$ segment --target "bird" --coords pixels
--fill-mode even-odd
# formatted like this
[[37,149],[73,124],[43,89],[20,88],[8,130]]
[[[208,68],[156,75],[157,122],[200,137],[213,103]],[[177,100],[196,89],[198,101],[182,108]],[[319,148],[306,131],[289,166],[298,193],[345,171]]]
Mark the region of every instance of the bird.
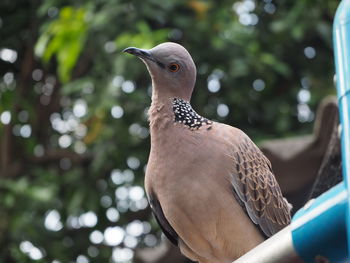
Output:
[[283,196],[274,175],[269,161],[249,137],[240,129],[208,119],[198,114],[189,103],[196,83],[196,66],[189,52],[182,45],[172,42],[164,42],[150,49],[131,47],[122,50],[141,59],[147,67],[152,83],[152,100],[148,114],[151,146],[145,174],[145,188],[151,209],[160,227],[167,238],[175,245],[179,247],[182,254],[193,261],[203,263],[227,263],[235,260],[289,224],[291,220],[291,206]]

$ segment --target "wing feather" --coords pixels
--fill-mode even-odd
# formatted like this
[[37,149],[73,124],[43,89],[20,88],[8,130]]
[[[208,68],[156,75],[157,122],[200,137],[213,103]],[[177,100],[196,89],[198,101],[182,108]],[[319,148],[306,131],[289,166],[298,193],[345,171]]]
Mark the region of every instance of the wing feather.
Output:
[[155,194],[151,194],[149,197],[149,201],[151,209],[158,223],[166,237],[176,246],[178,246],[179,236],[170,224],[166,218],[164,214],[160,203]]
[[244,203],[247,213],[253,222],[259,226],[265,235],[269,237],[290,223],[291,219],[290,210],[291,206],[283,197],[278,184],[273,174],[270,162],[250,139],[246,135],[242,142],[236,147],[233,155],[234,163],[235,163],[231,179],[232,185],[239,199]]

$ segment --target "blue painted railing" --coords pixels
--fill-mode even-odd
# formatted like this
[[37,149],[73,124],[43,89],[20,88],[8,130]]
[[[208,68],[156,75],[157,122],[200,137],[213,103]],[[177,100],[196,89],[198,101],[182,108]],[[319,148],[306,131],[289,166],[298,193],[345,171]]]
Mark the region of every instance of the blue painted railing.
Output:
[[330,262],[335,263],[344,262],[348,262],[347,240],[346,229],[346,213],[348,202],[348,197],[347,190],[344,183],[340,183],[298,211],[293,217],[291,229],[293,244],[295,250],[301,259],[305,262]]
[[307,204],[294,215],[291,224],[234,262],[241,263],[325,263],[350,263],[350,196],[349,192],[350,182],[350,0],[342,0],[338,8],[334,19],[333,30],[334,53],[336,72],[336,81],[341,130],[342,160],[343,177],[344,181],[312,201]]
[[292,237],[294,247],[297,253],[304,262],[349,262],[350,241],[350,195],[348,194],[350,185],[350,82],[350,0],[342,0],[338,8],[334,19],[333,30],[334,55],[336,71],[336,81],[338,101],[340,117],[341,133],[342,156],[343,176],[344,182],[333,188],[315,200],[315,201],[310,207],[301,209],[294,215],[292,222]]
[[[338,100],[339,110],[340,114],[341,132],[342,154],[343,175],[346,186],[348,190],[350,186],[350,111],[350,0],[342,0],[337,10],[334,21],[333,33],[334,49],[336,72],[336,77]],[[347,226],[348,240],[350,240],[350,203],[348,199],[347,216]],[[348,249],[350,252],[350,242],[348,242]]]

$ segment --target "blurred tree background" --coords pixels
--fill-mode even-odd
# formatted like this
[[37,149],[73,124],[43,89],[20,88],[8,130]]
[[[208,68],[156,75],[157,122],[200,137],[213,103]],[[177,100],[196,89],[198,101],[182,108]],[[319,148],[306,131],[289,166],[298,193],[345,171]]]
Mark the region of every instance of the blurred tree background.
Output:
[[152,247],[159,243],[161,234],[149,211],[143,187],[143,176],[149,149],[149,135],[146,112],[150,104],[150,79],[144,65],[135,58],[121,53],[122,49],[129,46],[148,48],[165,41],[173,41],[183,44],[192,54],[198,69],[197,87],[191,103],[200,114],[241,128],[257,142],[266,139],[283,137],[311,132],[315,109],[324,96],[336,93],[333,87],[332,20],[339,0],[303,0],[244,0],[240,1],[230,0],[161,0],[134,1],[118,0],[45,0],[1,0],[0,5],[0,160],[0,262],[17,262],[133,262],[137,248]]

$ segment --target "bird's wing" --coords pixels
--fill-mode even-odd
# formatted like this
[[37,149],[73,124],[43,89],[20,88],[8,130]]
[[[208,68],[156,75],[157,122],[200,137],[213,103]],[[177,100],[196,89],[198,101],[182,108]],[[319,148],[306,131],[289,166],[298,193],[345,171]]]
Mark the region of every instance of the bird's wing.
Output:
[[272,172],[271,165],[269,161],[251,140],[246,135],[235,150],[233,156],[235,165],[231,180],[233,187],[241,202],[243,202],[249,216],[254,223],[258,225],[268,238],[269,237],[290,223],[291,218],[290,213],[291,205],[283,197],[279,186]]
[[178,246],[178,235],[172,227],[166,218],[164,214],[160,203],[156,196],[157,195],[151,194],[149,196],[149,201],[151,209],[158,223],[166,237],[176,246]]

